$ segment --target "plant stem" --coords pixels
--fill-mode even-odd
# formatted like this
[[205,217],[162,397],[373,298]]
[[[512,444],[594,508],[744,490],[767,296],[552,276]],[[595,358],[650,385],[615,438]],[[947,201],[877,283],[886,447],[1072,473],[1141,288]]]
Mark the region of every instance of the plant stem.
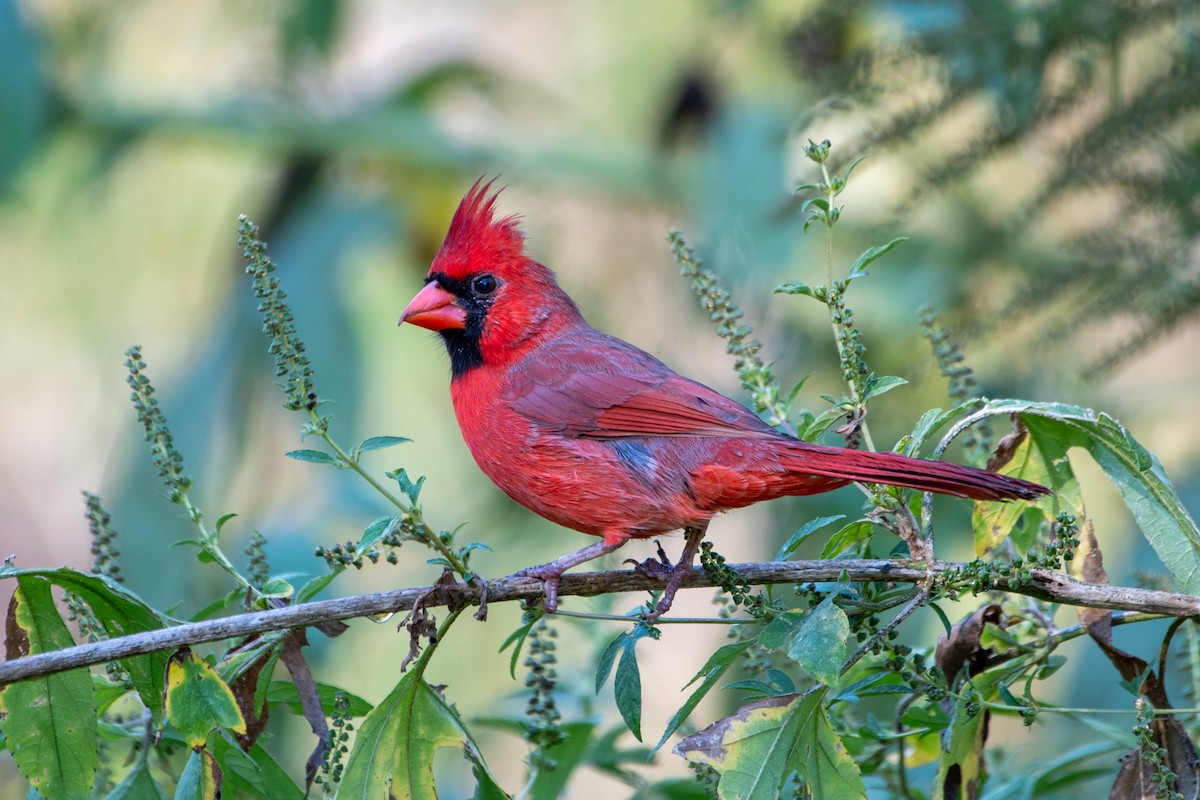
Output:
[[[833,251],[833,230],[839,215],[836,210],[837,192],[825,159],[818,162],[821,170],[827,210],[825,215],[827,283],[828,291],[826,303],[830,316],[831,326],[838,351],[840,364],[844,365],[851,362],[840,334],[839,325],[834,318],[835,310],[835,297],[844,295],[848,281],[838,290],[834,282]],[[855,416],[859,417],[858,427],[868,450],[876,450],[865,419],[865,403],[857,381],[847,378],[847,382],[856,408]]]
[[[394,506],[407,513],[414,510],[410,505],[406,504],[360,465],[358,458],[352,458],[332,437],[315,410],[309,410],[314,429],[342,462],[347,465]],[[457,573],[465,579],[469,571],[467,567],[453,550],[434,532],[422,521],[417,529],[422,543],[435,549],[451,566]]]
[[450,613],[444,621],[439,625],[436,635],[427,645],[412,667],[415,678],[421,678],[435,650],[444,638],[450,627],[458,618],[466,607],[460,607]]

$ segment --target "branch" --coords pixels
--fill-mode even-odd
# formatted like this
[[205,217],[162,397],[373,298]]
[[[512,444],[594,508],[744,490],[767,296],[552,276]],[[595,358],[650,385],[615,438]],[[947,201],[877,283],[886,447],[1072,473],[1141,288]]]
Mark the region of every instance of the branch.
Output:
[[[308,603],[150,631],[11,660],[0,665],[0,685],[151,652],[346,619],[410,610],[419,600],[424,607],[477,605],[481,594],[477,586],[458,584],[450,586],[420,587]],[[1049,570],[1031,570],[1029,583],[1018,587],[1006,587],[1003,591],[1067,605],[1131,611],[1179,617],[1200,616],[1200,597],[1161,591],[1083,583]],[[729,565],[751,585],[829,582],[840,580],[919,583],[928,579],[927,564],[916,561],[860,560],[835,561],[815,560]],[[565,574],[559,585],[559,596],[588,596],[659,589],[662,582],[628,570]],[[543,593],[540,579],[511,576],[486,583],[488,603],[539,599]],[[701,568],[694,568],[682,584],[683,588],[714,587],[717,583]],[[938,573],[963,567],[961,563],[938,561],[933,565]]]

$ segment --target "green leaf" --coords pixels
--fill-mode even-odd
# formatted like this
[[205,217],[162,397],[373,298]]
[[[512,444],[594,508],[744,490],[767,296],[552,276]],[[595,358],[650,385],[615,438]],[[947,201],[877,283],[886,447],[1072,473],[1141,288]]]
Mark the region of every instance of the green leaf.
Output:
[[674,750],[692,762],[706,764],[720,772],[719,797],[747,800],[777,800],[793,771],[824,800],[856,800],[866,797],[866,789],[860,771],[833,728],[822,705],[827,689],[823,687],[805,696],[786,695],[758,700],[744,706],[736,713],[685,739]]
[[1147,665],[1140,673],[1128,679],[1120,681],[1119,685],[1129,693],[1134,698],[1140,697],[1142,693],[1141,689],[1153,670],[1153,666]]
[[279,578],[271,578],[264,583],[260,590],[261,594],[266,597],[277,598],[289,598],[294,594],[295,590],[293,586],[286,580]]
[[257,742],[248,754],[225,737],[213,737],[211,749],[214,757],[223,770],[222,793],[224,797],[237,798],[255,798],[263,800],[301,800],[306,796],[274,758]]
[[849,637],[849,625],[847,617],[840,607],[833,603],[833,596],[829,595],[817,607],[807,614],[802,625],[792,640],[788,650],[788,657],[795,661],[815,679],[829,686],[836,685],[840,677],[840,669],[846,657],[846,642]]
[[827,410],[816,417],[805,426],[797,431],[798,438],[810,442],[815,441],[845,415],[845,408],[837,399],[826,397],[826,399],[837,404],[834,408]]
[[949,618],[943,609],[935,602],[930,602],[927,607],[931,609],[941,621],[946,638],[953,635],[953,626]]
[[671,718],[659,741],[651,750],[652,754],[659,750],[686,719],[700,702],[744,652],[753,644],[753,639],[724,645],[716,650],[705,664],[685,686],[690,686],[703,676],[703,681]]
[[106,796],[106,800],[167,800],[167,796],[159,786],[152,776],[145,759],[139,758],[132,769],[128,772],[122,782],[118,785]]
[[419,477],[416,481],[412,481],[404,468],[400,468],[394,471],[386,473],[388,477],[394,479],[398,484],[402,492],[404,492],[412,503],[416,504],[426,476]]
[[821,219],[823,215],[827,215],[830,207],[827,199],[820,197],[814,197],[803,202],[800,208],[800,214],[803,215],[811,209],[818,209],[812,212],[814,217]]
[[1025,705],[1014,696],[1004,683],[999,683],[997,687],[999,699],[1007,706],[1019,708]]
[[376,544],[391,531],[400,524],[400,517],[393,515],[378,518],[363,531],[355,551],[360,556]]
[[[758,697],[774,696],[780,694],[780,691],[775,687],[764,681],[752,679],[735,681],[723,687],[724,691],[739,691],[748,692]],[[794,685],[792,689],[788,694],[793,694],[795,690]]]
[[[86,668],[9,683],[0,690],[0,720],[7,745],[18,768],[42,796],[55,799],[86,800],[89,796],[98,761],[98,744],[96,699],[91,677]],[[6,659],[10,659],[71,647],[74,642],[55,605],[50,581],[42,577],[25,575],[18,579],[18,585],[10,602],[6,635]]]
[[[349,703],[346,713],[353,717],[362,717],[371,711],[372,705],[363,698],[332,685],[323,683],[317,683],[317,692],[325,715],[330,716],[335,707],[336,694],[340,691],[345,694]],[[271,681],[267,689],[266,699],[272,706],[281,705],[288,707],[295,714],[303,716],[304,712],[294,683],[290,681]]]
[[104,714],[115,702],[129,693],[129,689],[122,684],[114,682],[105,676],[93,674],[92,679],[95,700],[98,714]]
[[802,282],[796,281],[788,281],[778,285],[773,291],[778,294],[799,295],[803,295],[815,297],[813,288]]
[[811,377],[812,373],[808,373],[796,382],[788,394],[785,405],[788,409],[793,405],[799,393],[810,377]]
[[1040,680],[1051,676],[1068,663],[1066,656],[1052,655],[1046,658],[1046,662],[1037,668],[1036,678]]
[[864,160],[868,157],[866,154],[855,159],[847,168],[845,174],[842,179],[844,184],[848,184],[851,175],[855,168]]
[[[513,631],[501,645],[498,652],[502,652],[510,646],[514,647],[510,660],[510,676],[515,680],[515,669],[526,638],[535,622],[531,621],[522,625]],[[596,690],[598,692],[602,684],[598,684]],[[603,679],[607,681],[607,671]]]
[[588,752],[595,725],[589,722],[577,722],[563,725],[564,741],[546,750],[546,756],[557,764],[555,769],[549,772],[539,772],[532,785],[529,797],[533,800],[557,800],[562,797],[566,786],[576,767],[582,763]]
[[636,656],[636,643],[641,637],[635,633],[626,637],[614,678],[614,695],[617,707],[625,723],[639,743],[642,739],[640,724],[641,720],[642,700],[640,674]]
[[761,646],[772,651],[780,650],[785,647],[803,624],[807,612],[796,609],[792,609],[778,615],[761,630],[755,641]]
[[459,557],[465,561],[467,561],[470,554],[476,550],[484,550],[489,552],[493,552],[493,549],[489,546],[480,542],[470,542],[459,550]]
[[327,464],[338,464],[337,460],[333,455],[320,451],[308,449],[301,449],[286,452],[284,456],[300,461],[312,463]]
[[167,670],[166,715],[172,725],[192,748],[202,747],[211,732],[219,728],[225,728],[237,733],[246,733],[246,724],[231,690],[214,669],[185,646],[170,656]]
[[413,671],[404,675],[386,699],[374,708],[360,726],[347,762],[338,794],[339,798],[372,798],[387,796],[403,800],[436,800],[433,771],[434,753],[443,747],[460,747],[473,766],[476,779],[484,791],[498,797],[505,797],[484,764],[481,754],[456,712],[426,683]]
[[913,694],[913,687],[904,682],[899,673],[886,670],[869,674],[849,685],[840,689],[833,699],[840,702],[856,702],[863,697],[876,695],[899,694]]
[[317,576],[309,580],[298,590],[295,600],[296,604],[307,602],[326,588],[333,579],[340,575],[344,568],[339,566],[329,573]]
[[851,280],[866,274],[864,270],[870,264],[891,250],[898,244],[908,240],[908,237],[897,237],[884,245],[872,247],[861,254],[852,265],[846,280]]
[[858,520],[844,526],[831,536],[822,551],[820,558],[827,560],[835,558],[848,552],[868,542],[873,534],[872,522],[865,520]]
[[[966,409],[966,404],[964,404],[945,411],[939,408],[934,408],[927,411],[918,421],[912,432],[905,440],[904,446],[897,451],[902,454],[915,457],[920,451],[928,437]],[[977,401],[972,401],[973,406]]]
[[290,634],[290,631],[274,631],[265,633],[242,645],[228,650],[216,667],[221,680],[228,684],[233,683],[242,675],[252,668],[262,668],[271,651],[279,647]]
[[608,679],[617,654],[625,640],[630,634],[624,630],[606,645],[597,662],[595,681],[595,693],[599,693]]
[[364,452],[387,448],[401,444],[411,442],[412,440],[404,437],[394,436],[376,436],[365,439],[357,448],[357,452]]
[[912,705],[903,714],[900,721],[905,727],[913,729],[943,730],[949,726],[951,719],[939,704],[930,703],[923,705]]
[[[13,570],[4,573],[2,577],[38,576],[82,598],[88,605],[111,638],[163,628],[171,620],[149,606],[127,589],[105,577],[83,573],[69,568]],[[159,652],[119,659],[118,663],[126,670],[144,706],[149,709],[156,724],[161,722],[163,693],[165,688],[165,675],[168,652]]]
[[797,530],[778,551],[773,559],[778,561],[786,558],[804,541],[813,533],[823,527],[846,517],[843,513],[838,515],[824,516],[815,518],[806,523]]
[[863,397],[864,400],[879,396],[899,386],[906,385],[908,381],[897,376],[881,376],[877,377],[872,374],[868,379],[864,388]]

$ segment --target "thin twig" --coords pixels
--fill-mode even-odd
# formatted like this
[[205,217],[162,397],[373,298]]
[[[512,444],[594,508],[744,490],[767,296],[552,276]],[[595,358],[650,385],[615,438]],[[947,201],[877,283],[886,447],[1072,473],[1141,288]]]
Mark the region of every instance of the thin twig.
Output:
[[[458,584],[431,594],[428,586],[314,602],[144,632],[17,659],[0,664],[0,685],[155,651],[282,630],[312,626],[319,623],[407,610],[423,595],[429,608],[450,603],[478,604],[480,587]],[[1004,587],[1004,591],[1068,605],[1143,612],[1178,617],[1200,616],[1200,596],[1133,588],[1082,583],[1060,574],[1044,570],[1031,570],[1029,583],[1016,587]],[[750,585],[826,582],[841,580],[920,583],[928,579],[929,565],[922,561],[855,560],[837,561],[814,560],[730,565]],[[566,574],[559,585],[559,596],[587,596],[661,588],[661,582],[628,570]],[[542,596],[542,582],[533,578],[511,576],[486,583],[489,603],[536,599]],[[716,583],[703,569],[695,568],[682,584],[682,588],[713,587]],[[961,568],[963,564],[939,561],[932,565],[937,572]]]

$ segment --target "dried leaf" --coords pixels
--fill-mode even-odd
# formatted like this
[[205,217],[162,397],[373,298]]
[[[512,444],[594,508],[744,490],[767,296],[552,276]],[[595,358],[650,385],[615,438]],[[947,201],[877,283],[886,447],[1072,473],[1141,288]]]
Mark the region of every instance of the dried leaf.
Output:
[[992,472],[998,472],[1011,462],[1017,450],[1024,442],[1028,435],[1028,430],[1019,417],[1014,416],[1010,433],[1001,438],[997,444],[994,452],[987,462],[986,469]]
[[949,636],[943,635],[939,639],[936,651],[936,663],[950,682],[954,682],[964,667],[968,667],[968,674],[975,675],[985,664],[993,651],[981,648],[980,641],[986,624],[990,623],[998,625],[1002,623],[1003,616],[1001,606],[994,604],[990,604],[979,609],[970,616],[953,627]]
[[[1106,655],[1125,681],[1133,681],[1144,676],[1140,689],[1155,708],[1163,709],[1171,708],[1163,683],[1146,661],[1115,646],[1112,639],[1111,612],[1103,609],[1081,608],[1078,612],[1081,623],[1093,640]],[[1103,556],[1095,536],[1094,529],[1090,519],[1084,518],[1080,524],[1080,536],[1082,555],[1081,577],[1086,581],[1102,585],[1108,585],[1108,577],[1103,564]]]
[[[1179,793],[1187,800],[1196,800],[1200,795],[1200,769],[1195,748],[1182,725],[1175,716],[1158,716],[1151,721],[1155,742],[1166,751],[1166,766],[1177,776],[1174,785],[1170,788]],[[1109,800],[1155,800],[1160,796],[1154,768],[1145,757],[1141,749],[1135,749],[1122,759],[1121,767],[1109,795]]]
[[[235,734],[239,745],[244,752],[249,752],[267,725],[269,708],[265,691],[260,692],[260,679],[267,664],[273,665],[278,653],[274,646],[260,648],[249,665],[242,668],[228,683],[246,726],[245,732]],[[253,646],[257,641],[246,641],[240,647]],[[226,656],[222,663],[227,663],[228,658],[240,648],[236,648]],[[261,638],[256,636],[254,640]]]
[[322,764],[328,745],[328,726],[316,683],[307,664],[301,649],[307,642],[302,631],[297,631],[288,637],[281,652],[281,659],[291,675],[305,718],[318,742],[306,762],[306,788],[310,788],[313,780]]

